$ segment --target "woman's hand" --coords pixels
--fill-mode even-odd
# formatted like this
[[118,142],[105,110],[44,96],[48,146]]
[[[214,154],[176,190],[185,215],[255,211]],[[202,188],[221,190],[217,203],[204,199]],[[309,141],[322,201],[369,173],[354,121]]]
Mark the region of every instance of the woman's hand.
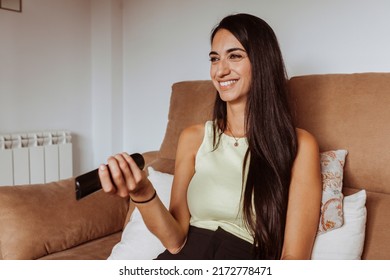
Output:
[[122,153],[108,158],[107,165],[101,165],[99,168],[99,175],[103,190],[108,193],[114,193],[121,197],[127,197],[130,195],[131,198],[138,201],[143,201],[148,199],[154,195],[154,188],[148,179],[144,171],[140,170],[136,163],[128,153]]

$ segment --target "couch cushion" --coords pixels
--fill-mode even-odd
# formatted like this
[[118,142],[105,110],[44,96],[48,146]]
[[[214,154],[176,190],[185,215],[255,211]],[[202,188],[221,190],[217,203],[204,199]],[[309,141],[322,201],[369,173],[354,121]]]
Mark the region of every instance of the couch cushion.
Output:
[[106,260],[111,253],[113,247],[120,241],[122,232],[118,232],[108,236],[94,240],[66,250],[44,256],[39,260]]
[[164,139],[160,148],[160,157],[170,159],[175,159],[177,145],[180,134],[183,129],[191,125],[196,124],[203,123],[207,120],[211,119],[214,102],[215,101],[216,91],[211,81],[186,81],[173,84],[169,111],[167,128]]
[[75,197],[75,185],[74,178],[51,183],[32,185],[0,187],[0,259],[37,259],[49,254],[70,248],[89,241],[103,237],[122,230],[128,207],[128,200],[105,194],[101,191],[93,194],[81,200],[77,201]]

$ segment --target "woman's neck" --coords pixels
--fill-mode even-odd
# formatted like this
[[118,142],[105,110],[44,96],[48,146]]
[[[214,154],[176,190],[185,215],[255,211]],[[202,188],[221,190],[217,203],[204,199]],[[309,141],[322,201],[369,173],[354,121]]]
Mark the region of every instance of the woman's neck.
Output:
[[225,133],[231,134],[231,135],[239,138],[244,137],[246,136],[245,121],[245,108],[241,108],[244,106],[227,106],[227,127]]

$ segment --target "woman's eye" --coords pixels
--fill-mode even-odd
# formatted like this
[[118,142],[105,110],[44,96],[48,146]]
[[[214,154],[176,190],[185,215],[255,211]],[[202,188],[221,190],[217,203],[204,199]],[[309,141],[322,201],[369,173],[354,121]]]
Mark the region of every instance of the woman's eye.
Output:
[[239,61],[244,57],[240,54],[231,54],[229,57],[230,60],[235,61]]
[[210,57],[210,62],[213,62],[211,63],[216,62],[219,60],[218,57]]

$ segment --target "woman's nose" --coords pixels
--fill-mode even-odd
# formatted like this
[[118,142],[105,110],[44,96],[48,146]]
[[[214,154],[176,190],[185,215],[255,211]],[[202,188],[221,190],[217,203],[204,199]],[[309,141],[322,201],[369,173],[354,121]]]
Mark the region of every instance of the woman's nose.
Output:
[[217,75],[220,77],[228,75],[230,72],[230,68],[229,64],[225,59],[221,59],[219,65],[218,63]]

